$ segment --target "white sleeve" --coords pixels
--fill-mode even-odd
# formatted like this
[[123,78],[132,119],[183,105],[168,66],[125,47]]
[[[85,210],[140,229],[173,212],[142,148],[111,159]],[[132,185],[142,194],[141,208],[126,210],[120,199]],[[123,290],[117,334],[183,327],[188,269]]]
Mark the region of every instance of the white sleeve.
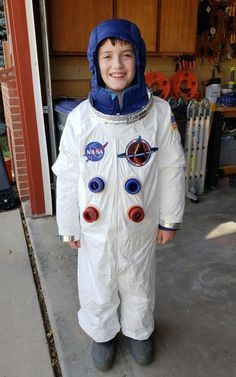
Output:
[[171,229],[179,229],[182,221],[184,211],[185,199],[185,176],[184,172],[185,160],[180,135],[173,117],[170,112],[167,122],[166,128],[160,143],[159,154],[160,193],[160,226]]
[[54,174],[57,175],[56,192],[56,214],[57,222],[60,238],[64,241],[80,240],[80,229],[79,214],[78,195],[79,173],[79,153],[78,136],[75,135],[69,116],[68,116],[66,124],[61,138],[58,157],[55,163],[52,167]]

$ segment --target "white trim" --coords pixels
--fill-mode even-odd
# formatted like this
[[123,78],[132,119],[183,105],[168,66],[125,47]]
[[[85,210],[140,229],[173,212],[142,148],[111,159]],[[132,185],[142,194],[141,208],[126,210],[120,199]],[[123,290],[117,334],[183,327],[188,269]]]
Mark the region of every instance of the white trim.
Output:
[[28,34],[30,50],[30,54],[32,74],[33,87],[34,91],[35,107],[37,122],[38,133],[40,153],[42,172],[43,186],[44,190],[45,212],[46,215],[52,215],[53,212],[52,207],[51,184],[50,181],[48,154],[46,140],[44,120],[43,113],[43,106],[42,102],[39,69],[37,49],[35,30],[33,9],[32,0],[25,0],[26,18],[27,18]]

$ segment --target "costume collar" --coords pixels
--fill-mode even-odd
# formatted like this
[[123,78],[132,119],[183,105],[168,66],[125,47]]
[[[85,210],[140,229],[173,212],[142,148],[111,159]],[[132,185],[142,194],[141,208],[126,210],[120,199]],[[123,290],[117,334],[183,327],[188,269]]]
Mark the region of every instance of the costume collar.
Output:
[[152,106],[153,102],[153,97],[152,93],[149,91],[145,93],[148,99],[148,100],[145,105],[141,108],[138,109],[138,110],[131,113],[119,115],[112,115],[108,114],[103,111],[98,111],[90,102],[90,110],[97,116],[107,123],[118,124],[116,125],[126,124],[130,124],[135,122],[145,117],[149,112]]
[[144,107],[147,104],[148,100],[147,88],[145,84],[141,85],[135,85],[126,89],[122,94],[122,109],[120,109],[119,100],[117,95],[113,92],[102,87],[97,87],[96,89],[92,89],[89,96],[90,102],[93,107],[97,110],[105,114],[114,115],[124,115],[132,113],[137,111]]

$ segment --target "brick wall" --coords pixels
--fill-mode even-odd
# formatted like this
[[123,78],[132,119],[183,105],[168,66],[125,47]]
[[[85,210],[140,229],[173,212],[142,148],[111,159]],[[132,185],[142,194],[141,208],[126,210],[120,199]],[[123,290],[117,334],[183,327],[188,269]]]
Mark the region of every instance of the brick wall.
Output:
[[21,201],[28,200],[29,198],[29,185],[26,162],[25,148],[23,138],[22,125],[20,113],[18,96],[15,79],[11,81],[8,81],[1,84],[3,103],[4,108],[5,120],[7,127],[7,131],[9,147],[11,155],[12,162],[12,166],[19,195]]

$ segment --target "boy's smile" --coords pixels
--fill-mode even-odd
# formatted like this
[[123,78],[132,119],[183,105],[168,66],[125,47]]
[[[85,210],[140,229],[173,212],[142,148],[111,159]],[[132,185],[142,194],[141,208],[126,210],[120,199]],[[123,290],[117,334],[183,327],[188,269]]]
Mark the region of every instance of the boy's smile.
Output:
[[136,69],[135,66],[135,56],[131,44],[127,42],[123,42],[118,40],[114,46],[112,44],[109,39],[99,48],[98,59],[101,76],[107,88],[118,94],[131,84],[135,76]]

